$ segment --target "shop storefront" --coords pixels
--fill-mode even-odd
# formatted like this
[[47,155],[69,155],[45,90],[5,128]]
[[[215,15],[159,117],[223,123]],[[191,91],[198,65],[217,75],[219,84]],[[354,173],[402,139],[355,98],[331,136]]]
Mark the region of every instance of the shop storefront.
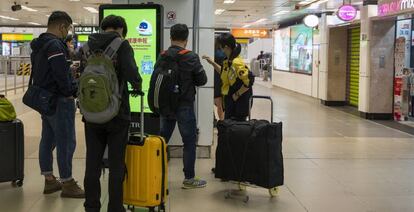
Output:
[[414,120],[414,47],[413,19],[414,9],[414,4],[411,4],[411,1],[403,0],[380,0],[378,3],[378,16],[384,20],[394,20],[395,22],[394,26],[395,30],[393,42],[390,46],[394,46],[393,59],[394,64],[393,75],[393,116],[394,120],[411,125]]

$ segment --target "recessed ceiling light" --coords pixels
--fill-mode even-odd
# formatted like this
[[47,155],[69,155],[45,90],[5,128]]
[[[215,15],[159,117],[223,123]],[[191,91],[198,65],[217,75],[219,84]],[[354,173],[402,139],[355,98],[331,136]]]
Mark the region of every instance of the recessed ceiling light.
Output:
[[32,22],[28,22],[28,24],[39,26],[42,25],[40,23]]
[[96,9],[92,7],[82,7],[92,13],[98,13],[100,12]]
[[253,23],[259,23],[269,20],[267,18],[263,18],[261,19],[260,19]]
[[274,14],[273,15],[273,16],[277,16],[289,13],[289,11],[285,10],[283,10],[278,12]]
[[32,12],[36,12],[39,11],[32,8],[22,5],[21,8],[24,10]]
[[231,4],[235,3],[236,0],[224,0],[224,4]]
[[0,18],[10,20],[14,20],[15,21],[19,20],[19,19],[7,16],[0,15]]
[[215,11],[215,15],[220,15],[226,10],[224,9],[216,9]]
[[251,24],[247,24],[242,27],[243,28],[247,28],[251,26]]

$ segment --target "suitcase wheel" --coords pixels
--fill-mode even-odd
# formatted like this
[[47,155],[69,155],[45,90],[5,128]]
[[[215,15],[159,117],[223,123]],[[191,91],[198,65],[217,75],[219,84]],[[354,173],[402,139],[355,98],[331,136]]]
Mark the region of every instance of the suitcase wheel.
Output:
[[278,195],[279,191],[279,187],[276,187],[269,189],[269,193],[271,197],[276,197]]
[[163,203],[158,207],[158,211],[161,212],[165,212],[166,211],[165,208],[165,204]]
[[22,187],[23,185],[23,180],[15,180],[13,181],[12,182],[12,186],[15,187]]

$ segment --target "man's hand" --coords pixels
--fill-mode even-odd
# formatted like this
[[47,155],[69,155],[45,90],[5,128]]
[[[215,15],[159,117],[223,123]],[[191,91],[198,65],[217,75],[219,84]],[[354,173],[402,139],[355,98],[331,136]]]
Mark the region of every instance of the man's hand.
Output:
[[214,61],[208,56],[204,55],[203,57],[202,55],[202,59],[206,60],[209,64],[213,64]]
[[140,90],[133,90],[131,91],[130,92],[131,96],[133,97],[144,96],[145,94]]
[[237,92],[233,94],[232,97],[233,101],[235,101],[236,102],[240,96],[239,97],[238,92]]

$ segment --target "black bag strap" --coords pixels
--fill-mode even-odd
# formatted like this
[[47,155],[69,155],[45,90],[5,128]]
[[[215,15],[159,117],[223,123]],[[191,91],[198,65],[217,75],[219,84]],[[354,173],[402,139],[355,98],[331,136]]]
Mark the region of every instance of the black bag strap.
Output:
[[33,64],[32,65],[32,71],[30,75],[29,81],[29,85],[30,87],[33,83],[33,76],[34,72],[33,70],[38,70],[39,66],[39,63],[40,59],[51,44],[52,43],[59,39],[52,39],[48,41],[47,41],[35,56],[31,63],[35,63]]

